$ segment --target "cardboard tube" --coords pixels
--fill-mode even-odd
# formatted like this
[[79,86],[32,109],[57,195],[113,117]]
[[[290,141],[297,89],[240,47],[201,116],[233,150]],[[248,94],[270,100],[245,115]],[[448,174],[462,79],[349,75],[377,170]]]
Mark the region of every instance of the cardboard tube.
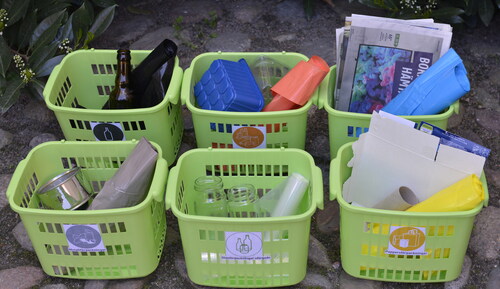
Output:
[[420,202],[414,192],[409,188],[405,186],[401,186],[396,190],[385,198],[372,207],[378,209],[395,210],[399,210],[403,211],[416,204]]

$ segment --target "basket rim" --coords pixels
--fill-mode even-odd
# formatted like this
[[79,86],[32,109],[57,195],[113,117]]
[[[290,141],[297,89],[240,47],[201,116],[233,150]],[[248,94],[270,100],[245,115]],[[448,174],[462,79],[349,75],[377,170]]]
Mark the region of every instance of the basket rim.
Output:
[[[239,218],[203,216],[190,215],[183,212],[178,209],[176,204],[170,204],[170,208],[175,216],[180,220],[188,222],[210,223],[217,224],[238,224],[236,223],[245,224],[259,223],[262,224],[272,224],[296,222],[304,221],[312,216],[315,212],[318,206],[314,201],[314,192],[310,191],[311,197],[311,203],[306,211],[300,214],[290,216],[274,217]],[[172,170],[178,170],[182,164],[184,158],[188,157],[192,154],[207,153],[214,151],[220,153],[227,153],[238,154],[247,152],[246,150],[234,150],[207,148],[197,148],[188,151],[181,155],[176,165]],[[316,167],[314,160],[310,154],[303,150],[294,148],[277,148],[275,149],[252,149],[247,151],[253,153],[258,153],[263,152],[269,154],[273,154],[279,152],[287,152],[304,155],[308,159],[311,166],[311,172],[314,172],[314,167]],[[176,187],[177,183],[177,179],[172,179],[175,174],[170,174],[168,183],[173,187]],[[168,196],[177,192],[169,192],[168,189],[164,197],[168,198]],[[310,183],[315,179],[311,176]],[[178,197],[175,194],[174,200]]]
[[[240,112],[218,111],[202,109],[195,106],[191,99],[191,94],[185,97],[186,101],[185,102],[187,108],[193,113],[200,115],[216,116],[237,117],[248,117],[254,118],[260,115],[265,117],[280,116],[292,116],[297,115],[309,110],[311,106],[315,101],[315,98],[319,97],[319,84],[318,87],[305,105],[296,109],[279,111],[257,112]],[[193,70],[197,63],[204,58],[217,56],[221,57],[226,56],[237,56],[244,59],[247,56],[257,56],[261,55],[264,56],[295,56],[301,58],[302,61],[307,61],[309,58],[303,54],[296,52],[289,52],[285,51],[277,52],[237,52],[233,51],[227,52],[218,51],[216,52],[208,52],[197,55],[191,62],[189,67],[184,74],[192,81]],[[183,83],[183,85],[195,85],[191,83]]]
[[[332,91],[332,85],[334,88],[335,83],[335,79],[331,79],[330,74],[336,70],[336,65],[330,67],[330,71],[323,81],[321,82],[320,87],[323,87],[319,91],[326,95],[321,95],[318,97],[323,99],[323,108],[327,111],[329,115],[340,117],[351,118],[356,118],[356,119],[369,121],[371,118],[371,114],[357,113],[350,112],[338,110],[331,106],[328,100],[330,96],[330,91]],[[429,121],[447,119],[453,114],[456,110],[458,114],[459,106],[459,99],[449,106],[446,110],[441,113],[433,115],[410,115],[400,116],[410,120],[415,121]]]
[[[476,216],[482,209],[485,205],[484,201],[478,204],[475,208],[465,211],[439,212],[412,212],[392,210],[387,210],[354,206],[343,200],[342,191],[336,192],[335,198],[342,209],[354,214],[377,215],[382,216],[380,215],[399,217],[433,218],[468,217]],[[334,166],[335,159],[330,160],[330,184],[335,181],[331,172],[333,170],[341,170],[341,162],[336,163],[340,166]],[[337,153],[337,158],[341,158],[343,150],[351,149],[353,142],[349,142],[340,147]],[[485,200],[489,199],[488,198],[487,182],[483,171],[482,175],[480,178],[484,189],[485,187]],[[334,193],[330,192],[330,197],[332,197]]]
[[[144,200],[140,203],[131,207],[96,210],[54,210],[34,208],[25,208],[20,206],[13,201],[15,195],[14,191],[18,188],[19,184],[11,181],[7,189],[8,202],[12,210],[19,214],[20,216],[31,215],[57,217],[55,216],[66,217],[76,217],[85,216],[90,217],[114,215],[128,215],[140,212],[148,208],[153,201],[156,201],[164,203],[164,197],[159,201],[154,198],[154,192],[151,191],[151,187],[159,181],[158,177],[162,175],[168,174],[168,168],[166,172],[164,166],[160,163],[165,162],[161,154],[161,148],[156,143],[151,142],[158,151],[158,158],[155,165],[155,169],[149,190]],[[27,161],[31,159],[38,151],[47,147],[65,145],[81,145],[104,146],[110,146],[111,142],[92,142],[70,141],[63,140],[59,141],[53,141],[42,143],[31,150],[26,157],[18,166],[18,169],[23,163],[23,168]],[[132,140],[128,141],[122,141],[111,144],[114,145],[129,146],[133,144],[137,144],[139,140]],[[21,174],[22,170],[18,173]]]
[[[166,107],[168,103],[173,103],[165,96],[160,103],[154,106],[145,108],[121,109],[117,110],[101,109],[85,109],[69,107],[57,106],[51,102],[49,96],[53,94],[55,88],[49,80],[54,79],[58,76],[60,69],[66,65],[72,59],[84,55],[88,55],[98,53],[104,53],[113,56],[116,54],[116,49],[96,49],[92,48],[88,50],[79,50],[71,53],[65,57],[63,59],[60,64],[57,65],[47,81],[48,84],[43,92],[44,100],[48,108],[53,111],[68,113],[77,113],[86,116],[94,115],[103,116],[121,116],[133,114],[136,115],[144,115],[158,112]],[[180,60],[177,55],[175,58],[173,77],[175,75],[183,80],[183,72],[180,66]],[[131,50],[132,55],[142,54],[146,55],[153,50]],[[171,90],[176,88],[169,86],[164,95],[168,95]],[[177,97],[178,99],[180,96],[180,92]]]

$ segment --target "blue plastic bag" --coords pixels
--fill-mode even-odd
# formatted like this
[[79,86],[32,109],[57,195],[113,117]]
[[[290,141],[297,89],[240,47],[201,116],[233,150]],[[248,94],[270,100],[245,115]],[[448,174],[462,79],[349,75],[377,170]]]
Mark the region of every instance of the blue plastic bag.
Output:
[[467,76],[467,72],[460,57],[451,47],[443,56],[418,77],[381,110],[396,115],[430,115],[439,113],[448,107],[470,90],[470,84]]

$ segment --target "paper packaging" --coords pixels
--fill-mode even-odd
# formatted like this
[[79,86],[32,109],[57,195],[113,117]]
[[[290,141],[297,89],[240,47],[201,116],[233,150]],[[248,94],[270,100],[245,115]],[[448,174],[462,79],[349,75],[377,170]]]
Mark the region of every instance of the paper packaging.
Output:
[[372,115],[369,131],[361,135],[359,139],[352,145],[354,157],[347,165],[353,168],[350,178],[343,185],[343,197],[348,202],[355,202],[366,207],[372,207],[402,186],[406,186],[416,193],[419,200],[425,200],[435,193],[447,187],[471,174],[481,175],[485,160],[483,157],[444,145],[439,145],[439,138],[387,118],[383,118],[375,111]]
[[143,137],[110,180],[105,182],[104,186],[97,195],[88,209],[93,210],[120,208],[135,206],[144,200],[148,192],[151,183],[158,154],[150,143]]
[[407,187],[402,186],[390,194],[384,199],[373,206],[373,208],[389,210],[398,210],[402,211],[407,209],[414,205],[418,204],[419,200],[413,191]]

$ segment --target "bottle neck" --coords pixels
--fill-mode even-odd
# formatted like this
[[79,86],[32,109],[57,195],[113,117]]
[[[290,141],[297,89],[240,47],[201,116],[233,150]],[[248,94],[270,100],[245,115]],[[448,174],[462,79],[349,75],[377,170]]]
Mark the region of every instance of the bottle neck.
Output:
[[116,76],[116,81],[119,86],[123,88],[129,84],[129,79],[131,70],[130,65],[130,61],[124,60],[120,60],[118,63],[118,70]]

